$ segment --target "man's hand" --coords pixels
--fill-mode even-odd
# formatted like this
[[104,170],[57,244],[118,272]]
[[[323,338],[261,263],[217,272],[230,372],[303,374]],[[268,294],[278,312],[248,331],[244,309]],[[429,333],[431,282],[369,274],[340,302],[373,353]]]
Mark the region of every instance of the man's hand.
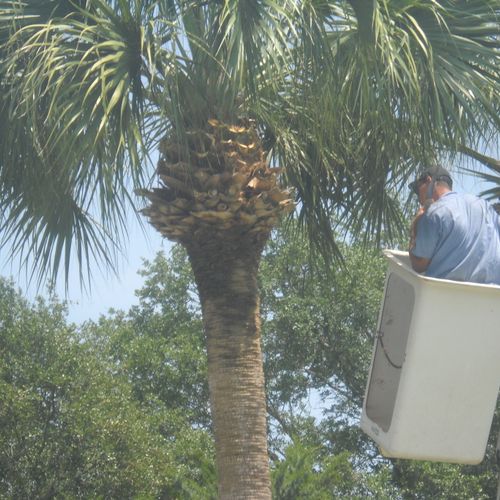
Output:
[[413,255],[412,251],[415,246],[417,233],[417,225],[419,220],[425,212],[425,208],[421,205],[415,217],[412,222],[410,232],[409,254],[412,267],[416,272],[421,273],[425,271],[428,267],[430,263],[430,259],[423,258],[417,257]]
[[418,209],[417,213],[412,222],[410,230],[410,234],[409,251],[411,255],[411,250],[414,248],[416,240],[417,226],[418,221],[422,216],[425,212],[424,206],[420,206],[419,211]]
[[425,272],[430,264],[431,260],[431,259],[422,258],[414,256],[410,249],[409,255],[413,270],[417,272],[417,273],[421,273]]

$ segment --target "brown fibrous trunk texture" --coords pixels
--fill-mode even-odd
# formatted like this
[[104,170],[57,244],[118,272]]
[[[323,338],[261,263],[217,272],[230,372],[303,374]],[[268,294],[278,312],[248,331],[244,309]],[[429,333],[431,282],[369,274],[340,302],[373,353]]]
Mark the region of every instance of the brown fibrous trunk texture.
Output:
[[267,447],[266,405],[260,335],[259,299],[257,280],[258,262],[262,244],[254,242],[246,242],[242,239],[232,245],[227,240],[223,242],[209,241],[202,245],[188,248],[188,253],[193,267],[202,305],[204,327],[207,343],[209,389],[215,441],[219,491],[220,498],[224,500],[249,499],[271,499],[271,493]]

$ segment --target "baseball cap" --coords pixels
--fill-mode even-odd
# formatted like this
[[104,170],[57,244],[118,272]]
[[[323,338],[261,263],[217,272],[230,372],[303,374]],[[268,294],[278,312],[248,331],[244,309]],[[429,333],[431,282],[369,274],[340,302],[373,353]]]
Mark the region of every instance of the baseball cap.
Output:
[[409,184],[409,188],[410,188],[412,192],[417,192],[418,185],[420,181],[425,180],[429,176],[435,181],[443,181],[447,182],[451,189],[453,182],[451,176],[448,170],[443,167],[439,165],[434,166],[425,168],[421,172],[413,182]]

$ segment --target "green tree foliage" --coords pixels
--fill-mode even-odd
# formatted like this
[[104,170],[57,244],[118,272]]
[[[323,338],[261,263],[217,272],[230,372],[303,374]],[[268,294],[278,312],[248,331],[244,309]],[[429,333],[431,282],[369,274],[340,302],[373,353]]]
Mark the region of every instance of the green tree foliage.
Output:
[[[296,412],[288,412],[287,408],[299,408],[312,392],[313,405],[322,406],[322,436],[315,435],[320,427],[313,425],[312,442],[319,445],[329,435],[330,453],[339,453],[347,449],[359,454],[366,445],[355,425],[362,402],[385,274],[385,264],[378,250],[364,250],[358,245],[344,245],[345,265],[327,274],[321,266],[311,263],[306,241],[300,239],[290,240],[278,233],[269,246],[262,264],[261,280],[264,317],[265,364],[268,382],[268,405],[272,420],[280,428],[276,436],[300,434],[293,423],[298,420],[302,436],[307,428]],[[365,454],[374,455],[374,449],[365,449]]]
[[[199,305],[185,252],[176,246],[168,258],[161,254],[143,266],[144,287],[137,291],[138,305],[125,312],[114,312],[79,327],[67,324],[65,306],[54,300],[28,305],[6,281],[0,283],[0,498],[133,498],[216,499],[214,453],[206,381],[206,361]],[[385,262],[378,251],[364,251],[354,245],[344,245],[345,266],[328,274],[310,261],[306,242],[276,233],[261,262],[264,346],[272,462],[273,495],[277,499],[377,498],[383,500],[494,498],[496,487],[494,447],[499,425],[495,419],[485,460],[479,467],[385,459],[357,426],[384,280]]]
[[[470,499],[479,500],[487,500],[496,498],[497,486],[497,473],[495,465],[488,456],[483,465],[466,467],[442,463],[419,462],[413,461],[396,463],[393,470],[393,482],[399,486],[401,498],[405,500],[426,500],[432,498],[440,498],[454,500]],[[434,491],[437,496],[432,496]]]
[[101,356],[108,360],[120,375],[127,380],[134,399],[144,415],[154,416],[159,434],[168,444],[169,458],[176,466],[174,478],[164,488],[165,498],[215,498],[216,492],[212,437],[210,431],[210,420],[206,371],[206,359],[199,307],[196,299],[195,288],[187,257],[180,247],[175,247],[169,260],[160,252],[152,262],[146,261],[141,273],[145,280],[143,288],[137,291],[139,303],[126,314],[119,312],[100,319],[98,323],[88,323],[81,332],[87,342],[100,346]]
[[191,272],[184,252],[177,246],[168,260],[161,253],[151,262],[146,261],[140,274],[144,277],[144,286],[136,292],[140,303],[125,314],[120,312],[103,318],[96,324],[88,324],[82,332],[90,342],[101,344],[104,353],[130,381],[135,398],[145,407],[155,408],[158,401],[168,405],[169,409],[181,412],[191,424],[205,428],[209,427],[208,393],[206,371],[206,360],[200,313]]
[[285,459],[279,462],[273,471],[274,498],[278,500],[294,500],[300,498],[315,500],[328,500],[335,498],[363,499],[369,497],[376,498],[380,500],[392,500],[398,497],[398,489],[390,482],[390,467],[386,465],[378,471],[374,472],[360,471],[354,467],[349,452],[342,452],[336,455],[329,455],[319,447],[306,446],[300,443],[292,443],[285,451]]
[[[135,375],[110,355],[114,333],[119,330],[119,322],[104,321],[102,337],[81,334],[74,325],[68,325],[65,318],[65,307],[56,301],[46,302],[40,300],[34,305],[27,304],[8,282],[2,281],[0,285],[0,315],[1,321],[0,356],[0,498],[190,498],[186,495],[171,495],[170,492],[200,490],[195,477],[191,479],[185,470],[191,454],[212,454],[211,442],[205,437],[200,437],[184,414],[179,410],[168,412],[161,406],[156,412],[146,411],[136,393],[136,387],[131,381]],[[203,464],[198,460],[198,477]],[[197,494],[195,498],[211,497]]]

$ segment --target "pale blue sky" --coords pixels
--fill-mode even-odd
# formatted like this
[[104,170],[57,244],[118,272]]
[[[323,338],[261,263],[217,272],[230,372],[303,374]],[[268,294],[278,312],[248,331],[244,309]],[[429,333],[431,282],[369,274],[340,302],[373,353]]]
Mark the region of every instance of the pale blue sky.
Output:
[[[162,237],[147,224],[144,232],[135,221],[131,221],[129,229],[129,242],[126,255],[118,261],[118,276],[114,275],[110,272],[103,274],[98,269],[94,271],[90,293],[81,289],[78,274],[76,262],[74,261],[69,280],[68,294],[65,298],[64,281],[61,276],[56,287],[57,296],[62,299],[66,298],[69,303],[69,320],[79,323],[89,319],[97,320],[100,315],[107,313],[110,308],[127,310],[132,305],[137,303],[134,292],[142,286],[143,280],[138,274],[144,259],[151,261],[160,250],[168,252],[171,246],[169,242]],[[24,271],[19,272],[19,268],[16,261],[12,262],[6,260],[4,256],[7,252],[1,252],[0,257],[0,275],[7,277],[12,277],[16,285],[21,288],[24,295],[31,300],[37,295],[44,295],[45,289],[37,290],[35,285],[28,286]]]
[[[102,314],[107,313],[110,308],[126,310],[132,305],[138,303],[134,292],[143,285],[143,279],[138,274],[138,270],[142,268],[143,259],[152,260],[158,251],[168,252],[171,247],[170,243],[164,239],[148,225],[144,234],[137,224],[131,221],[129,242],[127,254],[119,263],[119,273],[117,277],[110,273],[103,276],[99,271],[95,271],[90,295],[81,290],[75,264],[75,268],[70,279],[69,289],[67,299],[69,303],[69,319],[77,323],[90,319],[96,320]],[[23,273],[19,274],[16,263],[6,262],[4,255],[0,254],[0,274],[4,276],[12,276],[15,282],[23,291],[28,298],[33,299],[37,292],[34,286],[27,288]],[[487,186],[482,182],[469,176],[458,175],[454,174],[455,187],[458,191],[478,194]],[[60,298],[64,298],[64,287],[61,282],[56,289]]]

